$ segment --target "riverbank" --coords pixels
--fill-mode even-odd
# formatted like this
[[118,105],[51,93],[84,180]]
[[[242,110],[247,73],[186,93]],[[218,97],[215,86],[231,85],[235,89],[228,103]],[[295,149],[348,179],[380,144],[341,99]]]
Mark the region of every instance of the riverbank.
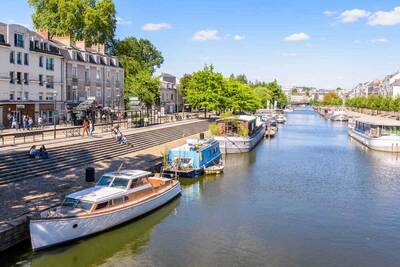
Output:
[[[66,194],[92,185],[85,182],[85,166],[71,166],[71,168],[64,170],[22,180],[8,182],[0,185],[0,194],[3,200],[0,205],[0,251],[8,248],[22,241],[28,237],[27,224],[27,216],[33,212],[37,212],[59,204]],[[122,162],[125,168],[134,169],[141,169],[155,171],[160,167],[162,162],[161,153],[165,147],[174,147],[185,143],[187,138],[194,137],[199,137],[196,135],[182,133],[177,139],[171,142],[162,143],[162,140],[154,141],[153,146],[139,151],[135,151],[130,153],[93,162],[90,166],[94,167],[96,171],[96,178],[108,171],[117,169]],[[137,131],[154,135],[153,131],[165,131],[165,127],[160,126],[150,129],[141,129]],[[3,150],[1,155],[6,155],[14,152],[26,150],[26,145],[20,145],[14,150]],[[77,139],[75,145],[81,145],[84,147],[85,142],[96,142],[96,139],[85,140]],[[55,142],[47,144],[49,149],[65,145],[65,143]],[[197,132],[203,132],[205,128],[199,125]],[[186,123],[179,123],[178,127],[185,127]]]

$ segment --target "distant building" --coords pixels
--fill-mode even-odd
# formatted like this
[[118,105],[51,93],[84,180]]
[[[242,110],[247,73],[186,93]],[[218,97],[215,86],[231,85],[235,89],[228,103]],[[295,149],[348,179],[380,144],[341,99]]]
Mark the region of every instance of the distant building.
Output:
[[390,97],[394,97],[393,98],[400,96],[400,92],[398,90],[398,85],[400,82],[400,72],[396,72],[396,73],[386,76],[382,82],[380,89],[380,94]]
[[181,108],[182,103],[182,99],[179,95],[177,79],[176,77],[170,74],[164,73],[163,72],[160,76],[161,85],[160,92],[160,104],[164,109],[165,113],[170,114],[178,112]]

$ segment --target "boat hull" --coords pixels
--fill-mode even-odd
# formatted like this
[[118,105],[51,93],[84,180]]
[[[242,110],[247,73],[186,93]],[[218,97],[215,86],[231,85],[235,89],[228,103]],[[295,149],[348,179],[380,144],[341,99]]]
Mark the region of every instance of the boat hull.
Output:
[[167,203],[181,193],[181,187],[179,182],[168,190],[145,201],[116,211],[90,216],[80,217],[45,219],[31,219],[29,227],[30,229],[31,242],[33,250],[37,250],[74,240],[106,230],[143,215]]
[[257,132],[250,137],[234,137],[216,136],[215,139],[219,142],[220,148],[222,153],[229,154],[239,153],[243,153],[251,151],[264,137],[265,136],[266,128],[265,126],[261,126],[257,131]]
[[398,136],[384,136],[376,138],[368,136],[368,135],[361,133],[352,128],[349,128],[348,132],[350,136],[362,144],[373,150],[381,151],[385,152],[400,153],[400,137]]

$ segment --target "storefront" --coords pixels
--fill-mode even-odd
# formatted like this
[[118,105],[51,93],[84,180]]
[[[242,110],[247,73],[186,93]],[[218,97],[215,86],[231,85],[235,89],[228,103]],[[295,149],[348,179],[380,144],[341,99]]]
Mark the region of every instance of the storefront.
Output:
[[0,126],[2,125],[7,128],[11,127],[11,119],[9,118],[15,117],[19,125],[22,123],[22,119],[23,115],[26,115],[30,117],[35,118],[35,104],[15,104],[9,103],[11,104],[0,104],[0,114],[1,118],[0,122]]
[[38,116],[41,116],[43,120],[43,124],[53,124],[54,114],[54,104],[46,103],[44,104],[39,104],[39,109]]

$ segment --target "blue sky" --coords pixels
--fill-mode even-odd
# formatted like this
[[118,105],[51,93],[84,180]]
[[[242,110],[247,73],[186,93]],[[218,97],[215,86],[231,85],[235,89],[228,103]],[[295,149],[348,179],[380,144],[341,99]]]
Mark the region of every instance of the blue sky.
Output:
[[[400,2],[389,0],[337,0],[333,1],[313,0],[218,0],[115,0],[119,22],[117,28],[118,38],[133,36],[150,39],[162,52],[166,61],[159,71],[167,72],[178,76],[198,70],[205,64],[214,64],[216,70],[228,75],[232,73],[245,73],[249,78],[268,81],[276,78],[284,86],[302,85],[315,86],[321,88],[334,88],[341,86],[349,89],[357,83],[373,79],[380,78],[387,74],[400,70]],[[31,12],[26,0],[2,0],[1,21],[31,24]]]

